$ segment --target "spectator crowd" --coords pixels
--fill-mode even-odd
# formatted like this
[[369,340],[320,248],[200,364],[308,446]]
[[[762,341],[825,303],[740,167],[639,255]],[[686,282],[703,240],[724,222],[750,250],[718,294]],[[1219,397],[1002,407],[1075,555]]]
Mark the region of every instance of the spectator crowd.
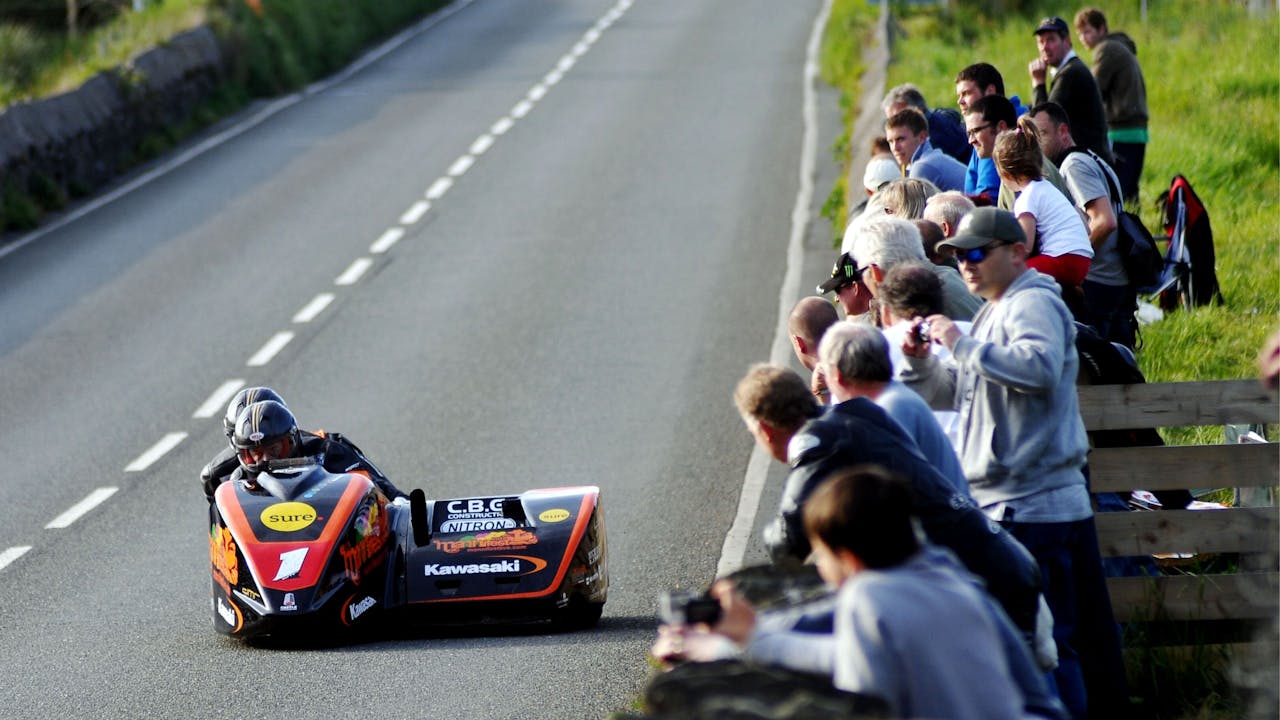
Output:
[[[652,654],[664,664],[735,657],[828,677],[837,689],[881,699],[893,718],[1105,718],[1123,713],[1128,697],[1118,629],[1111,613],[1087,481],[1088,440],[1077,403],[1077,333],[1096,334],[1126,355],[1136,344],[1136,295],[1117,248],[1117,218],[1137,197],[1147,136],[1146,92],[1132,39],[1109,30],[1103,11],[1087,7],[1068,22],[1049,16],[1032,29],[1038,55],[1028,63],[1031,107],[1009,94],[999,69],[980,61],[955,74],[956,108],[930,108],[915,85],[896,86],[883,98],[884,135],[874,142],[863,179],[867,197],[854,208],[829,277],[795,305],[787,322],[792,348],[807,377],[779,365],[755,364],[738,383],[733,399],[748,431],[770,456],[789,467],[779,508],[763,532],[772,563],[791,569],[810,562],[834,592],[825,623],[756,611],[731,580],[719,579],[710,590],[722,609],[715,623],[661,626]],[[1089,66],[1073,49],[1072,32],[1093,56]]]

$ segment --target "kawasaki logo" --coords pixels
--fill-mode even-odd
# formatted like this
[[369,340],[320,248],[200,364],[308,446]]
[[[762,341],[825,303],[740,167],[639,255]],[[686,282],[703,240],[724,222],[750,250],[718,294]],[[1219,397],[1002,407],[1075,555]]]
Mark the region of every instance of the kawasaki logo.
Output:
[[428,577],[437,576],[504,574],[514,574],[525,575],[537,572],[545,568],[548,564],[541,559],[524,556],[510,556],[512,559],[486,563],[452,564],[429,564],[424,566],[424,575]]
[[235,627],[237,624],[235,611],[223,601],[222,597],[218,597],[216,601],[216,609],[219,616],[230,626]]
[[370,608],[376,604],[376,600],[372,597],[366,596],[363,600],[349,607],[349,612],[350,620],[354,621],[357,618]]

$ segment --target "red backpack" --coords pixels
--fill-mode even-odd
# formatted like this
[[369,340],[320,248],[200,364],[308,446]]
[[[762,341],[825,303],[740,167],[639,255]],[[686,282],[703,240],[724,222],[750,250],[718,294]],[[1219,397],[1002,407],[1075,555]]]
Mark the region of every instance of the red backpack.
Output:
[[1167,194],[1157,200],[1163,211],[1163,225],[1169,244],[1165,254],[1165,267],[1158,290],[1161,308],[1167,310],[1205,305],[1216,299],[1220,303],[1225,302],[1216,276],[1213,235],[1207,210],[1185,177],[1179,173],[1173,180]]

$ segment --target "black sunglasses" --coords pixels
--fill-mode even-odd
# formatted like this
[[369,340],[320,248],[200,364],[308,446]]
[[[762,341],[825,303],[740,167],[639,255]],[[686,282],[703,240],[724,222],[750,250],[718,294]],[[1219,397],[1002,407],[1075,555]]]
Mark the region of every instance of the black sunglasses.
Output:
[[982,263],[993,250],[1013,243],[1005,241],[1000,241],[984,246],[965,250],[957,251],[956,258],[959,261],[975,264]]

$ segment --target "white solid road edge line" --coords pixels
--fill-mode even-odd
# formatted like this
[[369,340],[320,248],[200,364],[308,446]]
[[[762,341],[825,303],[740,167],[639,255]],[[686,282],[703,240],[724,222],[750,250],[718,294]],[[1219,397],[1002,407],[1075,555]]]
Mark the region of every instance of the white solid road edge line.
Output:
[[118,488],[114,487],[102,487],[94,490],[84,499],[45,525],[45,529],[61,529],[67,527],[117,492]]
[[[770,358],[772,363],[785,364],[791,353],[787,327],[787,318],[798,294],[803,260],[803,241],[809,222],[817,144],[816,96],[814,88],[818,78],[817,57],[823,32],[830,12],[831,0],[825,0],[812,28],[807,49],[802,81],[803,89],[803,132],[798,191],[793,209],[786,268],[780,292],[775,336]],[[754,444],[745,476],[736,516],[723,544],[716,576],[722,577],[742,567],[762,495],[771,458],[758,444]]]
[[32,546],[15,546],[7,549],[0,553],[0,569],[2,569],[15,561],[27,552],[32,549]]
[[188,436],[186,432],[171,432],[162,437],[159,441],[125,467],[124,472],[140,472],[146,469],[164,455],[175,447]]
[[287,331],[282,331],[277,333],[262,346],[245,364],[251,367],[259,367],[264,366],[270,362],[278,352],[284,348],[294,337],[294,333]]
[[244,379],[233,379],[225,382],[214,391],[196,410],[192,415],[193,418],[200,419],[209,418],[224,411],[227,404],[232,398],[245,384]]

